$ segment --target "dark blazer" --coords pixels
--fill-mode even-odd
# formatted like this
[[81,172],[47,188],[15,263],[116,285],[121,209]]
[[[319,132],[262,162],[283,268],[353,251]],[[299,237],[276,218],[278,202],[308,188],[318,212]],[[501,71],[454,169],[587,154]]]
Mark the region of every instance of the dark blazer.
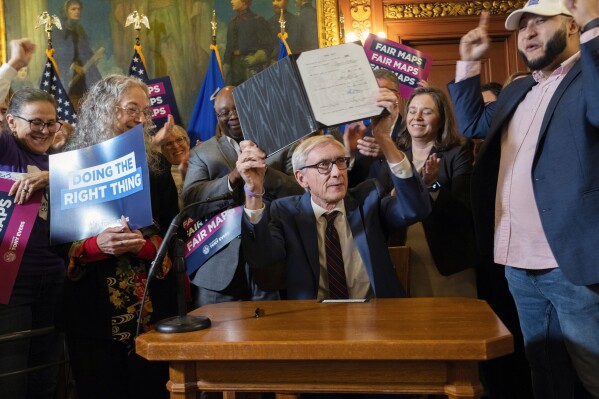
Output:
[[[189,165],[184,184],[183,195],[184,205],[200,201],[229,192],[227,175],[236,167],[237,153],[225,136],[213,137],[213,138],[193,148],[190,153]],[[216,291],[222,291],[230,284],[240,263],[240,250],[241,240],[237,237],[226,247],[221,250],[200,267],[191,281],[198,286]],[[265,176],[265,200],[269,201],[289,195],[294,195],[304,192],[293,176],[289,176],[273,167],[269,167]],[[200,206],[189,211],[190,216],[199,220],[205,219],[228,207],[242,205],[245,198],[242,183],[234,187],[231,199],[223,200]],[[282,288],[283,282],[281,278],[269,273],[259,270],[252,273],[257,286],[266,291],[272,291]]]
[[[393,178],[398,197],[389,197],[377,181],[372,179],[348,191],[344,201],[348,221],[355,243],[366,268],[374,295],[378,297],[396,297],[405,296],[396,277],[387,249],[387,239],[390,229],[402,228],[424,218],[430,211],[430,203],[427,198],[428,192],[424,189],[418,176],[407,179]],[[244,215],[242,223],[242,239],[245,256],[250,265],[273,270],[273,265],[284,260],[286,264],[287,299],[313,299],[317,298],[320,269],[315,218],[311,202],[311,197],[308,192],[301,196],[289,197],[274,201],[270,208],[270,218],[266,211],[259,223],[253,226]]]
[[[426,239],[436,266],[441,275],[447,276],[476,265],[477,257],[470,201],[470,183],[473,159],[471,149],[465,145],[457,145],[444,151],[440,151],[433,147],[430,154],[436,153],[441,160],[439,166],[439,181],[441,188],[435,202],[431,198],[432,210],[430,215],[422,221]],[[407,149],[406,154],[412,161],[412,151]]]
[[[548,243],[562,271],[571,282],[577,285],[587,285],[599,283],[599,268],[597,264],[597,250],[599,242],[599,89],[599,38],[594,39],[581,45],[581,58],[563,79],[553,96],[544,117],[531,171],[531,176],[537,208]],[[454,105],[460,131],[469,137],[480,136],[487,132],[485,142],[480,150],[472,178],[472,201],[477,237],[482,254],[493,257],[493,245],[496,189],[500,158],[502,127],[509,121],[518,105],[536,82],[532,77],[516,80],[503,89],[494,107],[486,111],[480,95],[480,82],[478,76],[448,86]]]

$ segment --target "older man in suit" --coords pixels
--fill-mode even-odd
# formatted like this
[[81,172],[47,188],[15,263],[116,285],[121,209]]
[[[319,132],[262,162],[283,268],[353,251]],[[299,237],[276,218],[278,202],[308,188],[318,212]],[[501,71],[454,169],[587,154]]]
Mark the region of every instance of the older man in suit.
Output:
[[[218,119],[219,135],[195,147],[190,153],[189,165],[183,189],[183,199],[185,205],[224,194],[230,193],[232,198],[203,205],[189,211],[195,219],[205,220],[224,209],[241,205],[244,199],[243,181],[236,166],[239,151],[239,143],[243,137],[232,93],[233,87],[227,86],[220,91],[215,100],[215,109]],[[238,300],[259,300],[279,298],[278,290],[285,286],[281,276],[252,268],[244,261],[240,238],[234,238],[228,245],[206,261],[192,277],[192,282],[197,288],[197,292],[194,296],[194,306],[201,306],[212,303]],[[270,166],[264,180],[265,199],[269,200],[303,192],[292,177]]]
[[298,146],[293,155],[293,167],[296,180],[307,191],[304,195],[285,198],[272,202],[269,213],[265,211],[263,200],[265,164],[263,152],[251,142],[242,142],[242,150],[236,166],[245,182],[245,214],[242,224],[242,240],[248,264],[274,271],[276,262],[286,261],[287,293],[289,299],[399,297],[404,295],[396,277],[388,254],[386,237],[391,229],[403,227],[425,217],[431,211],[428,196],[411,164],[393,142],[389,133],[398,111],[397,99],[391,90],[381,89],[376,103],[389,109],[390,114],[374,121],[374,134],[390,165],[397,197],[388,196],[378,181],[371,179],[348,191],[347,174],[349,158],[345,157],[343,145],[330,136],[315,136],[307,139]]
[[[507,30],[518,30],[518,49],[523,60],[533,72],[532,77],[516,80],[504,88],[496,102],[485,108],[480,91],[480,61],[488,52],[490,41],[487,31],[487,15],[482,15],[480,25],[462,38],[455,82],[449,86],[461,132],[470,137],[487,136],[478,156],[472,178],[472,201],[478,238],[483,255],[505,266],[505,274],[518,311],[528,359],[531,365],[535,396],[539,398],[585,397],[575,392],[578,376],[592,397],[599,399],[599,271],[597,256],[599,241],[599,69],[599,1],[593,0],[530,0],[523,8],[510,14],[505,23]],[[565,344],[567,352],[559,348]]]

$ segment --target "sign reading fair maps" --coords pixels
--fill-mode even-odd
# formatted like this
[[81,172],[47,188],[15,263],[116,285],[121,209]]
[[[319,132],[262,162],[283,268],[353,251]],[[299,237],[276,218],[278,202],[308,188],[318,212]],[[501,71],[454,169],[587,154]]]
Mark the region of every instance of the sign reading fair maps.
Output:
[[180,125],[182,124],[171,83],[170,78],[168,76],[150,80],[148,85],[150,96],[150,110],[152,121],[156,126],[156,131],[163,127],[167,120],[168,115],[173,115],[175,124]]
[[108,227],[121,226],[120,220],[122,215],[126,217],[132,231],[152,224],[152,217],[150,197],[149,176],[142,128],[140,124],[127,132],[105,142],[83,149],[51,155],[49,159],[50,173],[50,191],[51,213],[50,238],[53,245],[87,238],[98,234]]
[[187,266],[187,272],[189,276],[221,249],[238,236],[241,232],[241,219],[243,211],[243,206],[239,206],[219,213],[204,223],[196,222],[192,222],[191,226],[185,226],[188,236],[185,246],[185,254]]
[[39,211],[43,190],[39,190],[35,191],[31,199],[22,205],[15,204],[14,197],[7,194],[14,183],[14,180],[0,178],[0,304],[7,304],[11,296],[14,284],[27,243],[34,224]]
[[428,78],[432,64],[432,59],[425,54],[417,50],[390,40],[377,37],[376,35],[370,34],[364,44],[364,49],[373,70],[381,68],[388,69],[397,75],[400,83],[400,95],[404,98],[408,99],[413,90],[418,87],[419,82]]

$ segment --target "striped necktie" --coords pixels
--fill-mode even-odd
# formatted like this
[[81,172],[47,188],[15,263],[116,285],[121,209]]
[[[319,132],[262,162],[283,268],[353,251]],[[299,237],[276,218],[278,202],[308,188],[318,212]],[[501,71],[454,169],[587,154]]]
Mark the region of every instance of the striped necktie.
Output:
[[325,243],[326,261],[329,291],[329,299],[349,299],[346,277],[338,232],[334,226],[334,220],[341,213],[338,211],[334,211],[323,215],[328,223],[325,232]]

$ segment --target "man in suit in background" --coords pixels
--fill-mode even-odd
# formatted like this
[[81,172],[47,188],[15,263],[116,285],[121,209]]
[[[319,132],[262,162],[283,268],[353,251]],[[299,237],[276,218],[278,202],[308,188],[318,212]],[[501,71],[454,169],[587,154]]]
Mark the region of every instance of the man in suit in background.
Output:
[[[243,188],[243,181],[236,166],[239,151],[239,143],[243,137],[232,93],[233,87],[227,86],[220,91],[215,100],[215,110],[218,120],[219,135],[193,148],[190,154],[189,164],[183,191],[183,199],[185,205],[231,192],[231,199],[214,202],[190,209],[189,214],[197,220],[206,220],[222,210],[243,204],[244,197]],[[229,244],[205,262],[191,278],[192,283],[197,287],[197,292],[194,296],[194,306],[199,307],[207,304],[237,300],[262,300],[279,298],[279,289],[283,288],[282,277],[274,274],[250,268],[243,258],[240,238],[234,238]],[[264,178],[265,199],[270,200],[303,192],[292,177],[270,167]]]
[[488,15],[482,14],[480,25],[462,38],[455,82],[449,85],[460,131],[467,137],[487,136],[478,156],[472,178],[472,202],[479,245],[483,256],[505,266],[505,274],[518,311],[528,359],[531,365],[535,396],[539,398],[577,398],[586,397],[576,391],[580,380],[592,397],[599,398],[599,270],[596,250],[599,244],[599,88],[599,1],[593,0],[530,0],[523,8],[510,14],[505,24],[507,30],[518,30],[518,50],[523,60],[533,72],[533,76],[514,81],[503,89],[497,101],[485,107],[480,92],[480,61],[489,51],[490,41],[487,33]]
[[251,142],[243,142],[237,168],[246,184],[245,215],[242,221],[242,241],[248,264],[274,271],[274,265],[282,261],[286,262],[287,294],[289,299],[396,297],[405,295],[399,284],[388,254],[386,237],[391,229],[402,227],[424,218],[430,211],[430,202],[418,176],[403,153],[397,149],[389,134],[398,112],[398,103],[393,91],[381,89],[376,105],[388,108],[391,113],[374,121],[374,134],[393,172],[393,181],[398,197],[389,197],[376,180],[369,180],[349,191],[347,187],[347,167],[350,160],[344,156],[344,146],[329,135],[315,136],[302,142],[293,153],[293,166],[295,178],[306,191],[304,195],[285,198],[273,202],[268,213],[263,202],[265,164],[263,152]]

